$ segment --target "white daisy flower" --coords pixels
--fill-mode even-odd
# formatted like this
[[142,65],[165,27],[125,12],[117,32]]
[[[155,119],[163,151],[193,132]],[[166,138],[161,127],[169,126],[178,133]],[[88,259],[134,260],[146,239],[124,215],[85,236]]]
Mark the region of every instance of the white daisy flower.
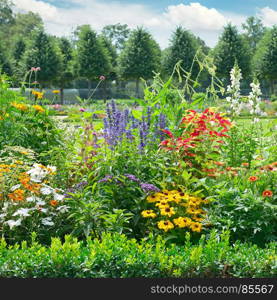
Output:
[[64,199],[64,195],[56,193],[54,193],[54,200],[58,201],[62,201]]
[[9,225],[10,229],[13,229],[13,227],[16,227],[21,225],[21,219],[17,219],[19,220],[14,221],[16,220],[9,220],[5,222],[5,223]]
[[48,226],[53,226],[54,224],[54,223],[51,218],[48,217],[41,220],[41,221],[43,225]]
[[43,187],[40,189],[40,190],[43,195],[48,195],[52,194],[53,190],[53,189],[47,186]]
[[21,185],[19,184],[12,186],[10,190],[13,191],[14,191],[20,188]]
[[13,215],[13,216],[17,216],[18,215],[24,217],[30,216],[29,213],[31,210],[32,209],[25,208],[21,208],[17,210]]

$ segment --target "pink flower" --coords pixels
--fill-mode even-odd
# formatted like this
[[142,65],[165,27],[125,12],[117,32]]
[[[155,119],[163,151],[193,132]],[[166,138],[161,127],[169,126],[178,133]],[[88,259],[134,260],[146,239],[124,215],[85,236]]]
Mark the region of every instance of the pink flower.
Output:
[[106,77],[102,75],[98,78],[102,81],[106,79]]
[[81,112],[85,112],[86,110],[84,108],[80,108],[79,112],[80,111]]

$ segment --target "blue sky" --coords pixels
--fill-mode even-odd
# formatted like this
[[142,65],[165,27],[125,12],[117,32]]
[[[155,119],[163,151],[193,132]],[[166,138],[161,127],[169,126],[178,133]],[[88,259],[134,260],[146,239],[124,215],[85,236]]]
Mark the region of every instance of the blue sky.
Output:
[[149,30],[160,44],[162,48],[167,47],[172,32],[180,24],[202,38],[209,46],[213,47],[216,43],[222,31],[223,26],[230,22],[241,29],[241,23],[245,21],[248,16],[254,15],[260,17],[266,26],[270,26],[277,25],[277,0],[198,0],[193,1],[181,0],[118,0],[114,1],[106,0],[14,0],[15,5],[17,10],[22,12],[31,11],[39,13],[42,17],[45,23],[47,32],[60,36],[69,36],[77,25],[90,24],[96,31],[100,32],[104,25],[119,23],[127,24],[132,28],[139,26],[143,26]]

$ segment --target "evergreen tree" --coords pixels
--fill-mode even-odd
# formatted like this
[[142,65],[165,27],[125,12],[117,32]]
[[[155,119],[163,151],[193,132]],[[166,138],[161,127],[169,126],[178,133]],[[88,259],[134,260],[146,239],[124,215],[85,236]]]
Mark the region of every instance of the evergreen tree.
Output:
[[192,77],[196,76],[199,70],[197,63],[193,64],[193,60],[200,43],[190,32],[181,27],[177,27],[176,31],[173,33],[170,44],[169,49],[165,52],[164,61],[164,70],[167,75],[171,74],[176,64],[181,60],[181,67],[187,72],[189,72],[192,66]]
[[268,30],[262,40],[258,44],[256,53],[253,60],[254,62],[254,68],[258,76],[262,78],[266,78],[270,83],[271,93],[274,94],[275,92],[275,86],[277,79],[277,26],[275,26],[270,30]]
[[38,73],[38,80],[42,87],[54,83],[58,76],[61,64],[61,61],[59,53],[54,41],[51,37],[42,31],[37,31],[34,35],[33,39],[25,52],[22,59],[24,69],[24,73],[32,67],[40,67],[41,70]]
[[138,28],[132,32],[121,53],[119,59],[119,67],[122,78],[133,80],[136,80],[136,93],[138,96],[139,86],[139,78],[141,77],[146,80],[153,77],[153,72],[160,70],[161,51],[159,46],[153,38],[144,28]]
[[61,60],[57,82],[59,86],[60,90],[60,98],[61,104],[64,104],[64,89],[66,85],[74,79],[73,62],[73,47],[69,40],[64,37],[61,38],[57,40],[60,52],[61,58]]
[[77,54],[77,59],[79,70],[79,76],[87,79],[89,84],[89,94],[91,89],[91,81],[97,79],[102,75],[107,76],[111,69],[111,64],[109,55],[107,49],[105,49],[103,44],[97,36],[95,31],[93,31],[89,25],[84,25],[78,28]]
[[111,41],[114,46],[115,46],[116,50],[121,51],[124,47],[124,45],[130,34],[130,29],[129,29],[127,24],[123,24],[117,23],[118,24],[111,25],[107,25],[103,28],[102,33],[105,36]]
[[12,75],[12,67],[10,62],[8,58],[7,57],[7,53],[5,53],[5,52],[1,46],[0,44],[0,73],[4,73],[10,76]]
[[243,77],[246,78],[250,75],[250,56],[249,49],[245,43],[244,43],[242,38],[239,34],[236,27],[229,24],[225,27],[218,43],[214,49],[212,53],[215,60],[215,64],[217,68],[217,75],[228,82],[230,76],[230,72],[234,65],[237,60],[238,65],[242,72]]
[[20,38],[16,41],[15,42],[13,52],[13,58],[14,58],[16,62],[20,61],[20,60],[22,57],[25,51],[26,47],[26,45],[23,39],[21,38]]

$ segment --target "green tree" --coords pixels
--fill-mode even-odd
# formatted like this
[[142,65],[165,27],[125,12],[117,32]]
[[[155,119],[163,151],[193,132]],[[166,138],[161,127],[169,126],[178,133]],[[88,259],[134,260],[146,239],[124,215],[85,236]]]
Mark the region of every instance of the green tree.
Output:
[[16,61],[16,62],[20,61],[25,51],[26,47],[26,45],[23,39],[21,38],[20,38],[16,41],[15,42],[14,47],[12,52],[13,56],[13,57]]
[[78,28],[77,54],[77,59],[79,72],[79,76],[88,79],[89,95],[91,88],[91,81],[97,79],[102,75],[106,76],[110,72],[111,68],[110,56],[109,56],[108,51],[104,46],[100,39],[97,36],[95,31],[93,31],[89,25],[84,25]]
[[14,16],[12,8],[13,5],[11,1],[7,0],[0,0],[0,26],[6,25],[10,25],[14,23]]
[[120,51],[123,49],[125,43],[129,36],[131,31],[129,29],[127,24],[123,24],[117,23],[117,24],[105,26],[102,30],[102,34],[106,36],[112,43],[116,48],[119,52]]
[[127,79],[136,80],[136,93],[138,96],[139,86],[139,80],[141,77],[146,80],[153,77],[153,71],[157,72],[160,68],[161,55],[161,51],[159,46],[153,38],[144,28],[138,28],[131,33],[130,37],[126,43],[124,48],[120,55],[119,60],[119,68],[120,74],[123,78]]
[[217,70],[217,75],[227,82],[229,82],[230,72],[234,65],[237,60],[240,69],[241,69],[243,77],[245,78],[249,77],[250,73],[250,56],[249,49],[243,39],[239,34],[236,27],[229,24],[225,27],[218,43],[212,52]]
[[12,68],[10,60],[8,58],[7,54],[0,45],[0,72],[4,73],[10,76],[12,75]]
[[35,32],[33,38],[31,42],[28,46],[22,58],[24,73],[32,67],[40,67],[41,70],[38,73],[38,80],[41,86],[41,88],[52,83],[57,79],[59,72],[61,64],[61,57],[55,42],[53,38],[52,38],[44,32],[39,30],[40,31]]
[[258,44],[256,53],[253,60],[254,62],[254,69],[257,75],[262,79],[264,78],[268,80],[270,84],[271,93],[273,94],[276,93],[275,88],[277,77],[277,26],[274,26],[271,30],[267,30],[267,31],[263,38]]
[[69,40],[67,38],[63,37],[58,39],[57,43],[60,51],[61,59],[59,71],[57,81],[57,83],[60,89],[60,98],[61,104],[64,104],[64,89],[66,85],[67,84],[71,82],[74,78],[73,63],[73,47]]
[[181,60],[181,67],[188,73],[191,69],[192,77],[196,76],[199,70],[197,63],[193,63],[195,55],[200,43],[193,34],[183,28],[179,26],[173,34],[171,39],[169,48],[165,51],[164,56],[164,61],[163,65],[164,67],[164,71],[167,75],[171,74],[176,64]]
[[246,22],[242,24],[242,27],[244,31],[243,36],[246,41],[251,49],[251,53],[254,54],[256,50],[257,45],[263,36],[265,32],[265,27],[264,27],[262,22],[259,18],[251,16],[252,17],[247,18]]

